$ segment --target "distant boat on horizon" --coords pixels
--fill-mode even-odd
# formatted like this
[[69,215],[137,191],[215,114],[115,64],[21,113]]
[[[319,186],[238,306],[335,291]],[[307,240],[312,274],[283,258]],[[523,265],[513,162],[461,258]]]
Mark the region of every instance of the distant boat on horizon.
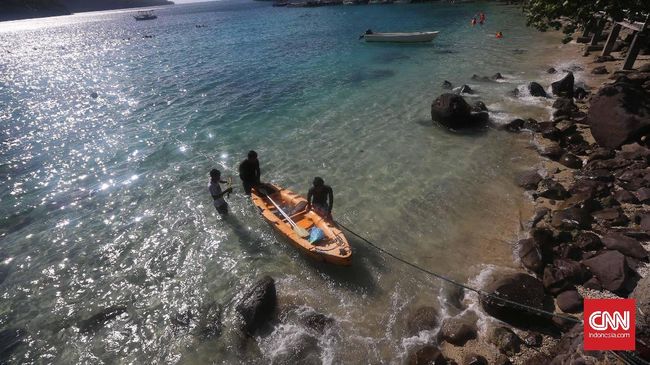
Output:
[[142,10],[137,12],[138,13],[132,17],[134,17],[136,21],[157,19],[157,17],[153,12],[153,10]]

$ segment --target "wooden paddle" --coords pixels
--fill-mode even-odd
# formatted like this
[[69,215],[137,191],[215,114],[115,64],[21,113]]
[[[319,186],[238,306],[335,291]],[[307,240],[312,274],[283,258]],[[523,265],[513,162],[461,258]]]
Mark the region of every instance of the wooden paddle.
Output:
[[270,196],[265,194],[266,197],[285,218],[292,225],[294,232],[300,236],[302,238],[310,237],[309,236],[309,232],[303,228],[298,226],[279,206],[279,205],[274,202],[270,197]]

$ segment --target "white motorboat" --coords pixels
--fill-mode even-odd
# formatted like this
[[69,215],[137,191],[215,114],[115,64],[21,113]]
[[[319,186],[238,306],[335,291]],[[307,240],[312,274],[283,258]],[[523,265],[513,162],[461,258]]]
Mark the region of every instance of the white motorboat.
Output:
[[381,33],[367,32],[360,37],[364,38],[368,42],[392,42],[405,43],[426,42],[430,42],[438,35],[439,31],[434,31],[430,32],[421,32],[399,33]]
[[146,20],[152,20],[157,18],[157,17],[153,12],[153,10],[142,10],[144,11],[139,11],[133,16],[137,21]]

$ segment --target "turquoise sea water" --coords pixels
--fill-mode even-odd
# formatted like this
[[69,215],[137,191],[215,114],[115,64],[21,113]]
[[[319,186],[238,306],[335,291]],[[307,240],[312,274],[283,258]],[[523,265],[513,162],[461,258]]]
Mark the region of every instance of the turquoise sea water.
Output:
[[[270,229],[238,189],[230,198],[231,218],[223,220],[216,214],[207,191],[208,171],[215,166],[236,179],[236,167],[250,148],[259,151],[263,178],[304,193],[315,175],[320,175],[335,189],[335,217],[409,260],[463,281],[472,279],[489,265],[513,266],[511,244],[518,232],[523,196],[512,180],[518,171],[536,162],[525,136],[490,130],[471,134],[450,133],[430,122],[430,104],[445,79],[458,86],[467,83],[478,92],[467,100],[485,100],[497,122],[520,116],[547,117],[547,102],[504,97],[507,91],[540,77],[557,39],[526,29],[519,9],[491,3],[275,8],[262,2],[230,1],[159,8],[156,21],[135,22],[127,11],[107,12],[0,24],[0,259],[8,274],[0,286],[0,328],[24,328],[29,336],[13,357],[20,363],[229,363],[236,361],[267,363],[400,363],[409,349],[435,340],[435,332],[408,335],[403,320],[417,305],[434,305],[444,314],[455,312],[446,304],[447,288],[379,255],[350,236],[355,261],[351,268],[330,268],[305,259]],[[232,303],[243,288],[265,273],[276,278],[282,320],[265,334],[243,343],[235,333]],[[186,328],[173,321],[177,313],[198,313],[211,302],[222,305],[224,329],[218,338],[206,340],[196,335],[194,320]],[[369,27],[376,31],[440,30],[440,36],[430,45],[365,44],[356,38]],[[79,333],[77,322],[113,305],[125,305],[128,311],[93,333]],[[336,324],[322,335],[301,324],[300,317],[314,310],[335,318]],[[485,83],[470,80],[471,74],[488,75],[504,73],[505,82]],[[469,27],[470,18],[482,9],[488,14],[486,26]],[[506,35],[501,41],[493,37],[497,29]]]

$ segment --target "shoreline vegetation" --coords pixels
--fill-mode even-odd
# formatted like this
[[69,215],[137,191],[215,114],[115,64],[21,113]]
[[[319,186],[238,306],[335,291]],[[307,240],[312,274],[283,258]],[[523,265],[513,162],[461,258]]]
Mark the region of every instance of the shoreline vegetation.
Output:
[[56,16],[69,15],[79,12],[110,10],[118,9],[144,7],[167,5],[173,5],[173,1],[163,0],[99,0],[95,1],[73,0],[5,0],[0,3],[0,21],[8,21]]

